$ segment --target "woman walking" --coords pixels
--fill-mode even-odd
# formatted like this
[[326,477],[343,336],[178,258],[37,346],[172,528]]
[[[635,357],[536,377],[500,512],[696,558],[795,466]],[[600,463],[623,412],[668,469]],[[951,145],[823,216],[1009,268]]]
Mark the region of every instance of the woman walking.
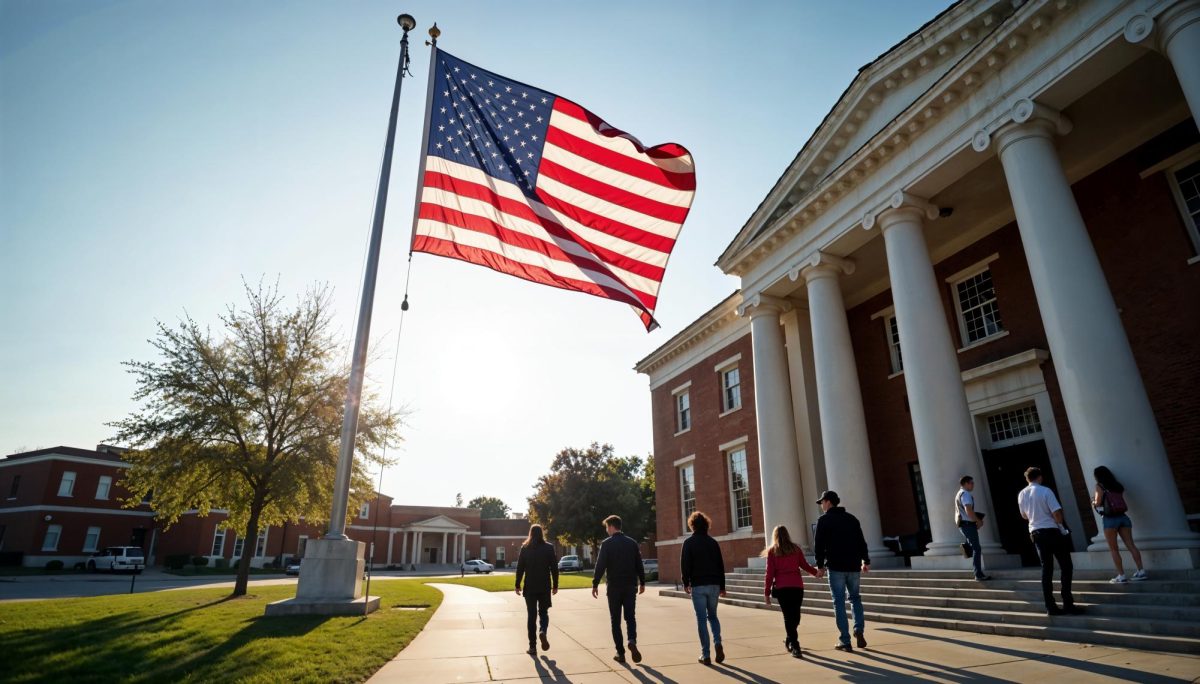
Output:
[[[1100,466],[1094,469],[1096,484],[1092,503],[1097,512],[1101,515],[1103,532],[1118,574],[1110,582],[1115,584],[1130,581],[1142,581],[1148,577],[1143,568],[1141,554],[1133,540],[1132,529],[1132,522],[1128,515],[1124,497],[1125,489],[1106,466]],[[1137,570],[1130,579],[1126,577],[1122,558],[1117,543],[1118,535],[1133,557]]]
[[772,597],[778,600],[783,613],[786,637],[785,646],[794,658],[803,658],[797,632],[804,592],[802,569],[814,577],[820,577],[819,571],[807,561],[801,549],[793,543],[786,527],[780,524],[773,529],[773,544],[765,549],[762,554],[767,558],[767,566],[764,591],[766,605],[770,606]]
[[524,578],[524,595],[527,611],[527,626],[529,647],[527,653],[534,656],[537,652],[535,641],[535,628],[540,617],[540,638],[542,649],[547,651],[550,647],[547,634],[549,620],[547,611],[551,605],[551,595],[557,593],[559,576],[557,561],[553,546],[545,541],[542,525],[534,524],[529,529],[527,538],[523,543],[519,555],[516,574],[516,594],[522,595],[522,579]]
[[709,626],[711,626],[717,664],[725,660],[721,634],[721,627],[717,615],[718,597],[726,595],[724,563],[719,543],[709,535],[710,519],[703,512],[695,511],[688,518],[688,527],[694,533],[682,544],[681,557],[681,572],[684,589],[691,597],[696,617],[701,650],[698,662],[707,665],[711,664],[710,655]]

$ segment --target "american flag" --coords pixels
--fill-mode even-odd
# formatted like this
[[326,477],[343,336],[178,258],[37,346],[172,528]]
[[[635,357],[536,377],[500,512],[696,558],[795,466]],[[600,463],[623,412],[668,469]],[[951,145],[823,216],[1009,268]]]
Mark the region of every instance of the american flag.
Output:
[[428,138],[413,236],[413,250],[463,260],[535,282],[624,302],[635,309],[649,332],[657,326],[653,316],[667,261],[694,197],[695,173],[691,154],[673,142],[648,148],[572,101],[484,70],[438,49],[432,75]]

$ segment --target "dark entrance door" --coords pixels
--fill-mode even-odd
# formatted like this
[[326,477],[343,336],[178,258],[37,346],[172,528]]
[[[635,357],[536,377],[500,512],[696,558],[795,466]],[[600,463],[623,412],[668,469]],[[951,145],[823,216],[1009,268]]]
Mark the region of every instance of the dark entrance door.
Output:
[[1037,440],[1016,445],[983,451],[983,459],[988,479],[992,503],[996,510],[987,512],[986,524],[995,524],[1002,545],[1008,553],[1020,554],[1024,566],[1039,566],[1037,554],[1029,536],[1027,523],[1021,515],[1016,502],[1018,493],[1027,486],[1023,472],[1030,466],[1040,467],[1043,473],[1043,484],[1057,492],[1044,440]]
[[130,541],[130,545],[137,547],[142,549],[144,554],[147,551],[145,545],[147,530],[146,528],[134,528],[131,533]]
[[431,564],[436,564],[438,561],[438,555],[439,549],[435,547],[427,547],[426,549],[428,557],[428,562]]

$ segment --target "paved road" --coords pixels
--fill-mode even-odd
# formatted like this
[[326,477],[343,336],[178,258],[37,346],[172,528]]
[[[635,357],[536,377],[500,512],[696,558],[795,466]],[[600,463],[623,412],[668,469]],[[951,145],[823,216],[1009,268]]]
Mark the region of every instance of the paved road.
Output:
[[[97,596],[129,593],[132,576],[134,593],[186,588],[233,587],[233,579],[228,576],[183,577],[152,569],[135,576],[125,574],[47,575],[0,577],[0,602],[14,600],[34,600],[60,598]],[[297,578],[281,575],[251,575],[251,585],[292,584]],[[407,577],[439,577],[452,576],[441,573],[429,574],[406,572],[376,572],[372,580],[380,580]]]
[[[1155,684],[1190,682],[1200,677],[1200,657],[896,625],[867,625],[868,648],[849,654],[833,651],[836,633],[832,618],[804,615],[799,629],[806,659],[797,661],[784,652],[782,616],[777,612],[725,605],[719,608],[727,660],[722,666],[706,667],[696,662],[699,649],[690,601],[659,596],[652,588],[639,598],[637,610],[642,663],[619,665],[610,660],[613,652],[606,601],[592,599],[587,589],[561,590],[553,599],[549,650],[526,656],[525,607],[522,599],[509,592],[492,593],[457,585],[434,584],[446,597],[421,634],[371,678],[369,684],[397,682],[564,682],[604,684],[744,683],[777,684],[814,681],[943,682],[948,684],[1018,682],[1081,682],[1134,681]],[[805,596],[808,601],[829,601],[829,594],[816,589]]]

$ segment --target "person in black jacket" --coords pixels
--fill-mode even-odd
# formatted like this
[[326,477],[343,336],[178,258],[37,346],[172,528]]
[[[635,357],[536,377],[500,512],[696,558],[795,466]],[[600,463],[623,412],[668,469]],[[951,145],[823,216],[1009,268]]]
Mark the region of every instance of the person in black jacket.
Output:
[[818,519],[814,547],[816,562],[822,577],[828,569],[829,581],[836,621],[840,634],[836,650],[852,652],[846,612],[846,595],[848,591],[852,606],[854,621],[854,633],[859,649],[867,646],[864,634],[865,622],[860,593],[860,573],[870,572],[870,561],[867,545],[859,521],[839,505],[841,499],[835,491],[825,491],[818,502],[824,512]]
[[535,632],[535,618],[540,618],[540,642],[543,650],[548,650],[550,646],[547,635],[549,621],[548,610],[551,605],[551,596],[557,593],[559,578],[557,559],[553,546],[545,541],[542,525],[535,524],[530,527],[527,538],[523,543],[518,560],[516,574],[516,594],[522,595],[522,579],[524,579],[524,595],[527,611],[527,626],[529,645],[527,652],[531,655],[536,655]]
[[642,656],[636,645],[636,620],[635,611],[637,594],[645,593],[645,582],[644,569],[638,543],[621,532],[622,519],[615,515],[611,515],[603,521],[609,536],[601,545],[597,556],[593,579],[592,596],[597,599],[599,582],[607,573],[607,596],[613,637],[616,648],[616,654],[613,659],[619,663],[625,663],[625,648],[621,628],[621,616],[623,611],[628,633],[628,647],[634,663],[640,663]]
[[696,616],[701,649],[700,663],[710,666],[709,624],[712,630],[712,640],[715,647],[716,663],[722,663],[725,658],[722,642],[720,623],[717,616],[718,596],[726,596],[724,561],[719,544],[708,534],[710,519],[703,512],[695,511],[688,518],[688,527],[694,532],[682,545],[680,564],[684,589],[691,597]]

